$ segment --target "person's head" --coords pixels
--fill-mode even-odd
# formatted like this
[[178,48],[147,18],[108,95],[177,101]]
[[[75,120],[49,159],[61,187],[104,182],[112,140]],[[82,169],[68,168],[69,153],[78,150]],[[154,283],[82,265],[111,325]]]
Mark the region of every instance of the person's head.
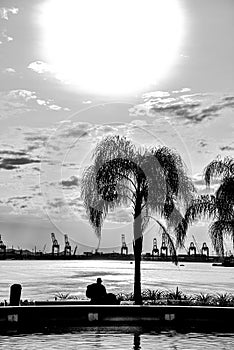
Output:
[[97,278],[97,283],[100,284],[102,283],[102,279],[101,278]]

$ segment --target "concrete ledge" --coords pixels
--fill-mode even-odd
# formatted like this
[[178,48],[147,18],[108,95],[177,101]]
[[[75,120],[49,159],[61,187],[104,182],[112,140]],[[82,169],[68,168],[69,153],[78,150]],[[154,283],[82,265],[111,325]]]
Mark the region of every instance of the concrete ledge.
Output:
[[1,334],[44,332],[53,332],[60,329],[66,330],[71,327],[79,329],[79,327],[103,327],[138,326],[157,330],[160,329],[172,329],[184,331],[200,331],[204,332],[211,331],[234,332],[234,324],[232,321],[234,318],[234,308],[229,307],[187,306],[171,306],[167,305],[159,306],[116,305],[34,305],[32,306],[10,306],[0,307],[0,330]]

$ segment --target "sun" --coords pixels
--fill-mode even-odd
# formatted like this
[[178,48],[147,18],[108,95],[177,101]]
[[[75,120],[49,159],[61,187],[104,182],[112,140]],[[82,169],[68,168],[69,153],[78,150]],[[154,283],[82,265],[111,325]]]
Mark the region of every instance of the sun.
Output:
[[183,12],[177,0],[48,0],[43,6],[40,17],[40,22],[42,30],[42,54],[46,62],[50,64],[55,75],[78,91],[87,92],[103,95],[126,95],[136,93],[160,82],[168,73],[178,57],[183,37]]

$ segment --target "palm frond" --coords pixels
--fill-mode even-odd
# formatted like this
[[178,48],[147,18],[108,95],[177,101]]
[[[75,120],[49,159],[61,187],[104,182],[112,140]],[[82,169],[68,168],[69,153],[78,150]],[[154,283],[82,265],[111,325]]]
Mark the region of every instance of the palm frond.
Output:
[[159,226],[161,227],[162,231],[162,239],[165,243],[167,247],[168,246],[170,254],[172,258],[172,262],[174,262],[176,266],[177,264],[178,266],[178,259],[175,245],[173,240],[171,236],[162,223],[159,222],[161,221],[156,220]]
[[234,159],[230,157],[226,157],[222,160],[220,157],[216,157],[218,158],[212,161],[212,162],[208,164],[204,171],[204,176],[206,184],[209,186],[212,179],[218,177],[224,178],[234,176]]
[[216,251],[218,255],[223,256],[224,256],[223,238],[224,234],[225,227],[225,223],[220,221],[216,221],[212,223],[209,229],[209,231],[211,239],[212,244]]
[[110,160],[112,159],[116,159],[120,158],[123,159],[134,160],[135,158],[136,150],[134,145],[128,140],[124,137],[120,137],[119,135],[111,135],[113,136],[108,136],[98,143],[94,151],[93,156],[94,162],[97,169],[98,169],[104,164]]
[[175,228],[176,239],[177,245],[178,247],[182,248],[184,244],[184,242],[189,225],[191,225],[195,220],[200,219],[206,217],[211,218],[209,217],[213,217],[215,218],[217,213],[216,200],[214,196],[212,195],[201,195],[191,201],[190,205],[187,209],[185,213],[184,217],[178,218],[177,224]]
[[160,221],[153,217],[149,215],[148,218],[152,219],[158,224],[162,231],[162,239],[165,243],[167,247],[168,246],[170,253],[172,257],[172,262],[173,262],[177,265],[178,263],[178,259],[175,245],[173,240],[170,234],[165,227]]
[[234,218],[234,177],[232,178],[224,178],[215,195],[216,195],[217,208],[219,215],[222,219],[231,220]]
[[179,154],[173,150],[169,148],[164,146],[154,151],[154,155],[158,161],[163,170],[166,180],[167,188],[167,192],[172,194],[180,198],[187,203],[189,203],[192,197],[192,193],[193,193],[195,189],[191,180],[186,174],[186,167],[181,158]]
[[101,229],[104,220],[108,211],[108,208],[105,201],[101,197],[98,192],[96,181],[96,171],[95,166],[91,165],[84,170],[81,182],[81,197],[83,200],[84,206],[89,220],[98,238],[100,238],[101,234]]

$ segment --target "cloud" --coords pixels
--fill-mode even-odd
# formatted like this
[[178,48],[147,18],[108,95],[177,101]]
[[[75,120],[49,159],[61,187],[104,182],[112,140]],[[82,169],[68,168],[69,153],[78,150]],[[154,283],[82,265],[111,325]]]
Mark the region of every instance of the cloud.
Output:
[[209,144],[204,140],[202,139],[198,141],[200,146],[202,147],[202,148],[207,146]]
[[26,136],[25,139],[25,140],[30,141],[39,141],[43,142],[43,143],[47,141],[49,137],[48,135],[40,135],[32,133],[28,133],[30,134],[30,136]]
[[92,124],[84,122],[80,122],[74,123],[66,122],[68,123],[59,124],[61,125],[61,129],[59,132],[60,135],[64,137],[81,138],[85,137],[89,135],[89,131],[92,127]]
[[220,146],[220,150],[223,151],[234,151],[234,146],[228,145],[226,146]]
[[172,93],[176,94],[180,93],[189,92],[192,90],[189,88],[183,88],[180,90],[176,90],[172,91]]
[[25,152],[21,151],[5,150],[0,150],[0,155],[2,154],[6,155],[21,156],[25,156],[26,154]]
[[38,104],[42,106],[46,106],[47,102],[44,100],[38,99],[36,100]]
[[223,101],[232,102],[234,101],[234,96],[225,96],[224,98],[223,96]]
[[14,7],[9,8],[3,7],[1,8],[0,9],[0,18],[6,20],[10,19],[9,18],[9,14],[13,14],[14,15],[18,14],[19,10],[18,8]]
[[8,94],[9,97],[15,99],[21,98],[27,102],[30,100],[35,99],[36,99],[36,95],[35,92],[27,90],[21,89],[17,89],[19,90],[11,90]]
[[13,68],[10,67],[5,69],[4,68],[3,73],[13,74],[16,73],[16,70]]
[[14,158],[13,157],[9,158],[0,158],[0,167],[1,169],[10,170],[14,169],[21,165],[24,165],[32,163],[40,163],[40,160],[36,159],[34,159],[26,157],[18,157]]
[[11,214],[12,215],[19,215],[21,216],[27,214],[27,219],[29,219],[29,215],[35,217],[40,217],[40,219],[44,219],[45,215],[42,209],[44,204],[43,202],[43,198],[35,193],[31,194],[24,194],[20,195],[12,196],[5,198],[4,203],[5,207],[10,208],[12,209]]
[[18,168],[17,167],[13,165],[7,164],[5,164],[0,162],[0,169],[11,170]]
[[48,203],[50,207],[55,208],[59,208],[59,209],[65,206],[66,206],[66,202],[63,199],[59,198],[54,198],[54,200],[53,201],[49,201]]
[[61,72],[56,71],[54,67],[47,63],[39,60],[32,62],[26,67],[29,69],[35,73],[36,73],[42,76],[43,78],[43,80],[51,79],[55,79],[61,82],[66,84],[69,83],[67,80],[65,80],[61,73]]
[[13,38],[9,36],[8,35],[6,30],[5,29],[0,33],[0,37],[1,41],[0,39],[0,44],[3,44],[5,42],[9,42],[13,41]]
[[[6,7],[1,7],[0,10],[0,19],[3,20],[8,21],[9,17],[9,15],[16,15],[19,11],[19,9],[15,7],[8,8]],[[12,37],[7,34],[7,32],[6,28],[3,27],[1,30],[0,35],[0,45],[4,43],[10,42],[14,39]]]
[[70,109],[66,107],[64,108],[58,105],[54,104],[49,104],[53,101],[51,100],[49,100],[47,101],[43,99],[37,99],[36,101],[39,106],[44,106],[48,109],[47,110],[59,111],[62,110],[66,111],[70,111]]
[[32,91],[24,89],[18,89],[14,90],[11,90],[7,92],[0,92],[0,112],[3,119],[7,117],[21,114],[27,112],[35,111],[39,108],[45,108],[52,111],[70,111],[70,108],[60,106],[54,103],[54,101],[50,99],[46,100],[41,98],[36,95],[35,91]]
[[52,67],[48,64],[44,62],[40,61],[34,61],[29,64],[27,68],[32,70],[37,73],[42,74],[49,72],[53,72],[53,71]]
[[61,183],[63,187],[69,187],[67,188],[74,187],[75,187],[79,185],[79,180],[77,176],[71,176],[70,178],[66,180],[62,180]]
[[142,97],[147,100],[152,98],[156,98],[169,97],[170,95],[170,93],[169,92],[161,91],[156,91],[152,92],[144,93]]
[[62,107],[54,104],[47,107],[50,109],[56,111],[58,111],[62,109]]
[[42,154],[41,152],[45,150],[45,147],[50,137],[53,132],[53,129],[47,128],[49,129],[43,128],[41,128],[36,131],[29,130],[31,131],[24,132],[24,136],[25,150],[27,152],[31,152],[37,150],[37,155],[41,156]]
[[10,116],[15,116],[20,114],[31,110],[30,108],[26,106],[25,101],[19,98],[17,98],[13,96],[8,93],[0,92],[0,118],[6,118]]
[[[163,115],[178,117],[182,120],[191,121],[195,123],[202,122],[203,120],[213,118],[218,116],[220,111],[226,108],[234,108],[234,96],[226,96],[224,97],[216,94],[200,94],[180,95],[172,97],[166,96],[166,92],[162,97],[157,91],[149,93],[143,95],[144,102],[137,105],[130,109],[131,116],[147,116],[153,118]],[[188,91],[188,88],[183,89],[174,91],[172,92],[177,94]]]

